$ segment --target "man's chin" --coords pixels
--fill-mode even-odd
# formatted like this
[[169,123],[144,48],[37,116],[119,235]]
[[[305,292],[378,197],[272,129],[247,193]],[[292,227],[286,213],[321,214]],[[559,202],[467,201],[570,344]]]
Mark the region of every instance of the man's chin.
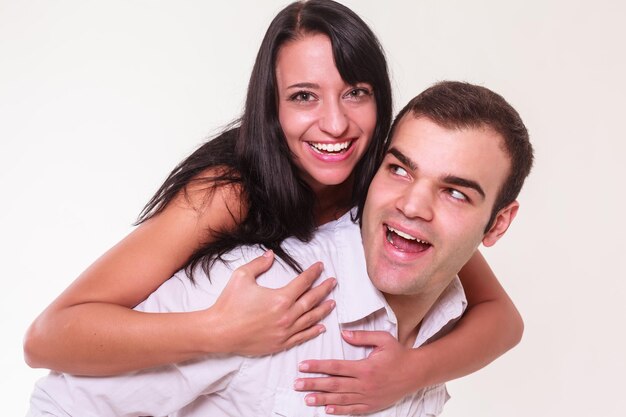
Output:
[[397,273],[400,271],[394,270],[386,270],[381,269],[371,272],[375,275],[369,275],[376,277],[371,281],[377,289],[385,294],[396,295],[408,295],[416,292],[416,284],[418,280],[416,274],[402,273]]

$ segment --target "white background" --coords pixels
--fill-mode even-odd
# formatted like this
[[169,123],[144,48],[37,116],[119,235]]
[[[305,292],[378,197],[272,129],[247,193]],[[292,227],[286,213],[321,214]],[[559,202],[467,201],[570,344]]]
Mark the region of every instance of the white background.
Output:
[[[624,416],[626,405],[622,377],[626,369],[625,329],[626,275],[622,268],[624,223],[624,126],[626,9],[622,1],[507,1],[487,0],[345,1],[371,25],[387,51],[398,110],[406,101],[437,80],[458,79],[483,84],[502,94],[518,109],[529,128],[536,151],[536,165],[521,196],[521,212],[506,237],[484,253],[523,314],[527,327],[520,346],[480,372],[449,384],[452,397],[443,416]],[[32,385],[45,371],[29,369],[22,361],[21,342],[27,326],[48,303],[99,255],[129,232],[136,215],[172,167],[212,133],[239,114],[254,56],[266,27],[285,1],[245,2],[172,1],[0,0],[0,269],[4,285],[0,301],[2,344],[0,362],[3,415],[24,415]]]

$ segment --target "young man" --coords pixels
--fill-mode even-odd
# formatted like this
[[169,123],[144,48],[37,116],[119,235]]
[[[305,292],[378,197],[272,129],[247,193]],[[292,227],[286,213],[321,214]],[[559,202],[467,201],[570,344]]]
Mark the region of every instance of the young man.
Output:
[[[304,265],[320,260],[324,263],[326,276],[337,276],[338,284],[333,294],[338,306],[323,322],[327,330],[322,336],[278,354],[254,358],[229,355],[212,355],[202,359],[114,377],[88,378],[54,373],[37,384],[31,403],[30,416],[128,416],[172,414],[190,416],[258,416],[262,415],[307,416],[326,415],[326,409],[305,406],[305,393],[293,391],[293,381],[300,376],[296,367],[303,359],[361,359],[368,354],[369,349],[348,344],[342,340],[341,331],[362,330],[387,330],[407,347],[419,346],[446,332],[462,314],[466,303],[456,274],[481,242],[486,246],[493,245],[505,232],[518,211],[517,196],[532,164],[532,150],[525,127],[515,110],[499,96],[484,88],[462,83],[444,82],[432,87],[412,100],[397,117],[386,156],[370,187],[366,202],[359,209],[361,229],[350,220],[350,212],[338,220],[320,227],[312,241],[305,244],[294,239],[285,240],[284,248]],[[211,271],[211,281],[198,277],[194,286],[181,272],[169,280],[137,308],[146,311],[186,311],[206,308],[214,304],[235,267],[260,254],[261,250],[255,247],[241,247],[230,254],[230,267],[218,262]],[[379,415],[418,416],[439,414],[448,397],[444,385],[440,384],[411,394]],[[259,279],[260,285],[280,287],[293,275],[289,269],[277,263]],[[371,281],[362,279],[366,273]]]

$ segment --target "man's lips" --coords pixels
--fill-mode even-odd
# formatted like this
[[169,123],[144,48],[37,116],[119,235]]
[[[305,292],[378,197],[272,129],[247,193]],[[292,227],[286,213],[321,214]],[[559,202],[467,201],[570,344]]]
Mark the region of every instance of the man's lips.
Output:
[[386,232],[386,238],[387,242],[400,251],[410,253],[418,253],[423,252],[430,248],[432,244],[426,240],[420,239],[406,232],[385,224]]

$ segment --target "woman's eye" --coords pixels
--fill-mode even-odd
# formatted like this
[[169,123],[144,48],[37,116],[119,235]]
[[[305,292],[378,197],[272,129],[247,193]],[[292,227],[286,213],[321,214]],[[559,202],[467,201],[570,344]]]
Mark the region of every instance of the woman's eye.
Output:
[[346,98],[357,100],[371,95],[371,91],[367,88],[359,87],[360,88],[355,88],[351,90],[346,94]]
[[448,191],[451,197],[457,200],[463,201],[467,201],[468,199],[466,195],[457,190],[453,189],[449,189]]
[[290,101],[301,102],[307,102],[312,101],[315,99],[314,95],[308,92],[304,91],[300,91],[290,96],[289,99]]
[[390,171],[395,175],[406,177],[408,176],[408,172],[403,168],[397,165],[391,165],[390,167]]

